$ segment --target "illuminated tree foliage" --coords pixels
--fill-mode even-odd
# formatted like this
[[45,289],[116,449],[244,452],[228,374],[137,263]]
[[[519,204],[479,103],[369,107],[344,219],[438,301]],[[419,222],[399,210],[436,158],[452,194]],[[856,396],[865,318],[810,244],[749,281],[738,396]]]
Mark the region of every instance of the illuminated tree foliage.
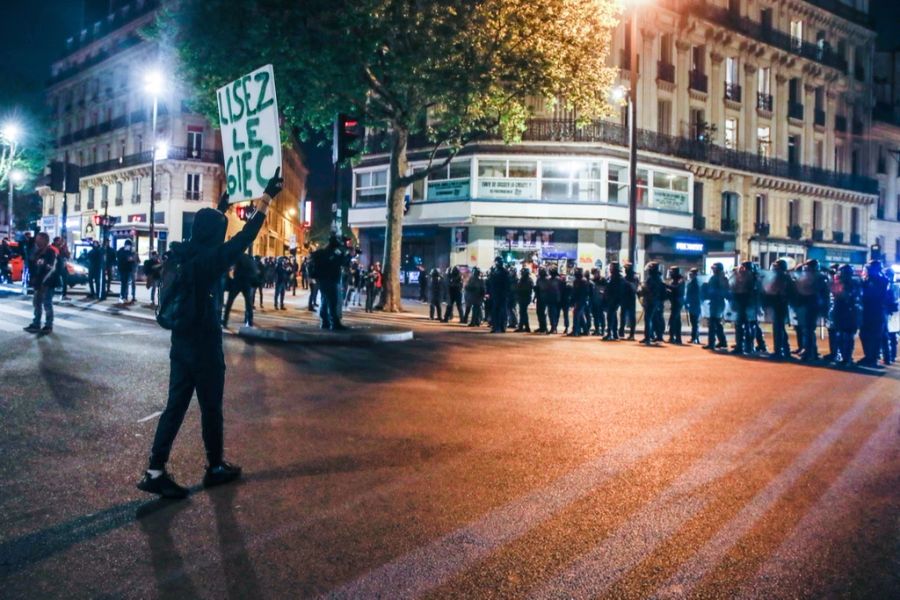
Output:
[[[162,16],[156,35],[175,49],[185,78],[196,91],[197,107],[216,122],[215,88],[266,63],[273,63],[285,127],[305,135],[313,131],[329,131],[336,112],[356,115],[369,130],[386,130],[385,151],[390,152],[389,185],[384,256],[385,310],[400,310],[400,265],[404,197],[407,186],[445,164],[473,139],[487,132],[515,142],[524,130],[529,98],[557,99],[584,121],[603,116],[609,110],[605,98],[615,74],[605,65],[612,30],[618,17],[616,0],[263,0],[240,2],[229,0],[182,0]],[[430,167],[410,174],[407,155],[410,136],[425,136],[432,151]]]

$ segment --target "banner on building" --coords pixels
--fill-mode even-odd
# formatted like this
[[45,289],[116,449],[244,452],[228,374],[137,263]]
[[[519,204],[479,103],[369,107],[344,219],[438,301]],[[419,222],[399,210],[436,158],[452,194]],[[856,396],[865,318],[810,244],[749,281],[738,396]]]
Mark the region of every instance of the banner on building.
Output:
[[244,201],[262,196],[267,182],[282,163],[279,118],[273,69],[272,65],[266,65],[216,90],[224,154],[227,190],[232,203]]

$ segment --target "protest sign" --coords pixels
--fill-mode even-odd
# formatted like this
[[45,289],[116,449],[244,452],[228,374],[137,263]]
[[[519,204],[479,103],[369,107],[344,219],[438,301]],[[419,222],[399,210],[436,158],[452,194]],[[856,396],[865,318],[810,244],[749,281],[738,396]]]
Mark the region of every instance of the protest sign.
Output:
[[273,69],[272,65],[266,65],[216,90],[225,162],[226,186],[232,203],[245,201],[262,195],[268,181],[282,162],[278,112]]

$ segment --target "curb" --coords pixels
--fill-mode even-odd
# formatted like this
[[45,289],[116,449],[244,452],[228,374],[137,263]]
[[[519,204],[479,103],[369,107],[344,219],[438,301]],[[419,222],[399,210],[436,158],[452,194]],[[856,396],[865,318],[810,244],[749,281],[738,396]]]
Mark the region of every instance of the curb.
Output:
[[368,345],[380,343],[392,343],[412,340],[415,336],[411,330],[380,328],[376,331],[366,328],[351,328],[346,331],[337,332],[315,329],[306,332],[284,329],[262,329],[255,327],[242,326],[238,331],[238,336],[246,338],[286,343],[320,344],[327,345]]

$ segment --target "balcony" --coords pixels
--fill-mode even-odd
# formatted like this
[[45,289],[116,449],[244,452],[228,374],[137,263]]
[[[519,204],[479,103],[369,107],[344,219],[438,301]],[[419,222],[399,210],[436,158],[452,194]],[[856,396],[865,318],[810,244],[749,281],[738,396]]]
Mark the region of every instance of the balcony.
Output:
[[851,233],[850,238],[850,244],[858,246],[863,244],[862,243],[861,234],[857,233]]
[[865,68],[861,65],[855,65],[854,70],[854,77],[857,81],[864,82],[865,80]]
[[839,132],[847,132],[847,118],[843,115],[837,114],[835,117],[835,130]]
[[724,91],[724,99],[734,102],[739,103],[741,102],[742,94],[742,89],[740,85],[735,83],[726,83]]
[[658,61],[657,65],[658,69],[657,76],[659,80],[671,83],[675,83],[675,65],[661,61]]
[[844,241],[844,233],[841,231],[833,231],[832,234],[832,238],[833,242],[838,243],[843,243]]
[[771,94],[757,93],[757,109],[762,110],[768,112],[772,112],[773,108],[773,97]]
[[852,131],[853,135],[857,135],[858,136],[863,134],[863,122],[856,120],[854,120],[852,126]]
[[770,233],[770,224],[765,222],[756,222],[754,225],[754,233],[761,237],[767,237]]
[[701,230],[701,231],[706,229],[706,218],[701,215],[693,214],[693,229],[697,230]]
[[788,114],[789,118],[798,120],[802,121],[803,119],[804,109],[803,104],[795,102],[790,102],[789,107]]
[[824,127],[826,120],[826,116],[824,110],[816,109],[814,112],[814,125]]
[[[715,6],[704,0],[681,0],[675,2],[674,10],[681,14],[690,14],[708,20],[753,39],[773,46],[781,50],[789,52],[838,70],[844,73],[848,73],[848,65],[846,59],[836,53],[827,43],[821,44],[799,40],[782,31],[764,25],[747,17],[735,13],[724,7]],[[834,2],[838,0],[820,0]]]
[[141,202],[141,195],[139,194],[133,194],[131,198],[131,203],[134,204],[140,204]]
[[696,70],[691,70],[689,74],[689,83],[690,89],[705,93],[708,93],[708,77],[706,74]]
[[124,199],[121,197],[116,197],[115,200],[115,206],[122,206],[124,203]]
[[198,190],[185,190],[185,200],[192,200],[196,201],[201,199],[201,192]]
[[[631,69],[631,58],[629,49],[620,49],[619,54],[620,59],[619,62],[620,69],[629,73]],[[640,71],[640,59],[638,56],[637,64],[637,68],[638,74]]]
[[815,242],[822,242],[824,239],[824,231],[820,229],[814,229],[812,233],[812,240]]
[[798,225],[790,225],[787,229],[787,234],[790,239],[795,240],[799,240],[802,238],[803,232],[802,226]]
[[[84,166],[80,169],[82,178],[102,173],[151,163],[151,150],[142,152]],[[207,150],[200,151],[198,157],[196,150],[183,147],[173,147],[168,149],[167,159],[174,160],[189,160],[224,165],[223,153],[219,151]]]
[[736,220],[732,219],[722,218],[720,224],[720,232],[731,233],[737,232],[738,228],[738,224]]

